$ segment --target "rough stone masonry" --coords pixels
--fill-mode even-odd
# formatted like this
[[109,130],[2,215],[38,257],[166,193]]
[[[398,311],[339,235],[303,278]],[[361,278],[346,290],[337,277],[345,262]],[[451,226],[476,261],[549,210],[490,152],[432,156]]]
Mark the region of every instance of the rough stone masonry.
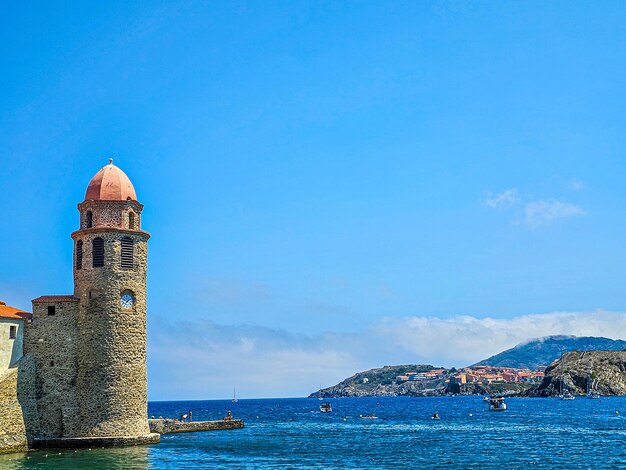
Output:
[[141,214],[143,207],[137,200],[134,188],[126,175],[110,161],[93,178],[89,184],[84,201],[78,205],[80,216],[79,229],[72,234],[74,245],[74,294],[43,296],[33,300],[33,314],[24,327],[24,357],[0,379],[0,451],[22,449],[26,447],[67,446],[75,447],[96,442],[100,445],[122,445],[159,442],[159,434],[150,432],[147,416],[146,319],[147,241],[151,235],[141,229]]

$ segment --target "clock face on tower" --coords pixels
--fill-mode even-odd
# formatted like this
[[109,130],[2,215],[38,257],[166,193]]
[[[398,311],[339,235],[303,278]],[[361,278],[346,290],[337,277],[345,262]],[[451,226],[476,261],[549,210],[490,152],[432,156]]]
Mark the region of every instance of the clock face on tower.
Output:
[[126,310],[132,309],[135,301],[133,294],[129,291],[123,291],[120,300],[121,307]]

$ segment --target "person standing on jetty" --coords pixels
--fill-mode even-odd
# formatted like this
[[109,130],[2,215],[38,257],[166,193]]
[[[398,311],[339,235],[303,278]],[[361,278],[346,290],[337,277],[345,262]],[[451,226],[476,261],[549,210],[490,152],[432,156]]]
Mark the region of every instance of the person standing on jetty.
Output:
[[192,420],[192,412],[190,409],[188,412],[188,421],[191,422]]

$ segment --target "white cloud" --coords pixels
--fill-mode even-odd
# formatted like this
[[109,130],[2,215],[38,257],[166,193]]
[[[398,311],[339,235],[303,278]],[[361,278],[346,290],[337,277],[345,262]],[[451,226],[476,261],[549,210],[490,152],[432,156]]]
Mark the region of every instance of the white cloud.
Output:
[[315,336],[297,335],[284,331],[249,325],[225,326],[206,321],[180,321],[175,323],[154,318],[150,322],[149,341],[150,399],[178,399],[227,398],[235,385],[242,397],[279,396],[303,396],[315,390],[319,383],[328,387],[359,371],[381,366],[408,363],[423,363],[447,366],[461,366],[473,363],[533,338],[556,334],[626,338],[626,314],[596,310],[596,312],[560,312],[519,316],[509,319],[481,318],[462,316],[446,319],[430,317],[389,318],[373,323],[359,333],[328,333]]
[[448,365],[466,365],[485,358],[533,338],[555,335],[600,336],[619,338],[626,336],[626,314],[612,312],[597,311],[595,312],[559,312],[518,316],[510,319],[478,318],[470,316],[460,316],[449,319],[444,319],[429,317],[410,317],[399,319],[386,319],[381,326],[381,331],[384,336],[395,338],[397,345],[407,351],[413,352],[415,356],[436,358],[441,363]]
[[497,194],[493,194],[491,191],[487,192],[483,202],[486,206],[493,208],[507,207],[519,203],[521,199],[518,192],[515,188],[511,188]]
[[575,178],[572,178],[567,184],[568,189],[578,192],[584,189],[584,184],[579,180]]
[[[554,199],[542,199],[534,200],[530,197],[522,197],[515,188],[511,188],[497,194],[487,191],[485,197],[482,201],[485,206],[494,209],[510,209],[515,211],[518,215],[516,224],[522,223],[533,228],[544,225],[548,225],[558,219],[562,219],[575,216],[585,215],[586,211],[578,205]],[[569,190],[580,191],[583,187],[582,183],[574,179],[568,183]],[[523,214],[519,213],[523,208]]]
[[527,203],[525,207],[525,215],[523,220],[525,224],[532,227],[536,227],[542,225],[547,225],[557,219],[572,217],[586,214],[586,211],[574,204],[556,200],[538,200]]
[[235,385],[242,397],[257,397],[300,396],[317,388],[318,384],[330,379],[338,381],[346,374],[351,374],[356,364],[349,348],[338,347],[331,335],[309,337],[255,325],[242,325],[226,326],[207,321],[187,321],[171,322],[154,318],[150,324],[149,339],[149,383],[151,399],[218,398],[228,397]]

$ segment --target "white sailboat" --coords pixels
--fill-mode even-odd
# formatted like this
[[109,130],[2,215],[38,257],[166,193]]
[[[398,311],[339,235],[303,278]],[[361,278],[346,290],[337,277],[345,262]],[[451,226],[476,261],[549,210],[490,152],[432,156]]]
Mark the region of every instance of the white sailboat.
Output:
[[560,399],[563,400],[574,400],[575,398],[575,396],[568,390],[564,392],[563,390],[564,388],[564,381],[562,377],[561,380],[561,392]]
[[236,390],[234,387],[233,392],[233,397],[231,401],[234,403],[238,402],[238,399],[236,397]]
[[[592,375],[592,373],[588,376],[587,381],[587,391],[586,389],[587,394],[587,398],[594,399],[599,399],[600,395],[596,392],[593,390],[595,390],[594,383],[595,385],[595,380],[593,380]],[[591,378],[591,382],[590,384],[590,380]]]

